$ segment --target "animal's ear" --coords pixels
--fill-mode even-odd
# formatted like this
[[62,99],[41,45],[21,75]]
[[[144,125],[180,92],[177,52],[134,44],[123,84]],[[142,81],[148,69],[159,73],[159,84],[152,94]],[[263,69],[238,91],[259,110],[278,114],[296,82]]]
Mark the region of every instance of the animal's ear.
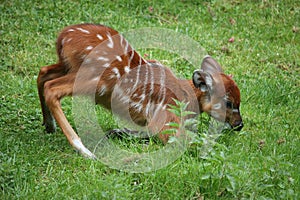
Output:
[[218,62],[211,57],[212,56],[206,55],[208,56],[205,56],[203,60],[201,65],[201,69],[205,72],[210,74],[219,73],[223,73],[223,72],[222,68]]
[[210,91],[212,90],[213,82],[213,78],[210,74],[205,72],[202,70],[195,70],[192,77],[193,83],[195,87],[200,89],[203,92]]

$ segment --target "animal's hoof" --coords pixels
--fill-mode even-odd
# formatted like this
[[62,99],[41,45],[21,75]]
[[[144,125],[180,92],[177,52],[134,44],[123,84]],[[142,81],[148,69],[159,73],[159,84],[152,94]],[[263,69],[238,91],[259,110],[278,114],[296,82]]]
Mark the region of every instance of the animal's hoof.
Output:
[[77,150],[78,150],[80,154],[87,158],[94,159],[98,158],[88,149],[83,145],[80,139],[74,139],[73,142],[73,147]]
[[53,124],[45,124],[45,129],[47,133],[54,133],[56,130],[56,126]]

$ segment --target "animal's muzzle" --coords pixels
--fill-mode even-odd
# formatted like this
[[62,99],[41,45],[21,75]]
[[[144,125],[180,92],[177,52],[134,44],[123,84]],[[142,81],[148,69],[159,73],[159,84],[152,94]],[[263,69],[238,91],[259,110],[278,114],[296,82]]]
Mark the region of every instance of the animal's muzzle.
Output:
[[235,121],[233,125],[232,124],[232,128],[236,131],[241,131],[244,125],[242,121]]

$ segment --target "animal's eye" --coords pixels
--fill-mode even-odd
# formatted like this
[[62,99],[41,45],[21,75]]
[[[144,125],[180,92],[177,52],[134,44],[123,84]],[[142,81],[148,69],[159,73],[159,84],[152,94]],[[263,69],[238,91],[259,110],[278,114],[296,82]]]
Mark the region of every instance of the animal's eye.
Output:
[[226,101],[226,107],[232,109],[233,107],[233,103],[230,101]]

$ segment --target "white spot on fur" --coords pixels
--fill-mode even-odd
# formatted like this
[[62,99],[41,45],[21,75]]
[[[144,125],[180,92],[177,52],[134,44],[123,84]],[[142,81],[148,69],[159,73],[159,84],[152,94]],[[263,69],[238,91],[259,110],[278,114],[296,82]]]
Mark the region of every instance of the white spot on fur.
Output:
[[86,50],[90,50],[93,49],[93,46],[88,46],[87,45]]
[[125,66],[124,71],[127,73],[131,72],[129,71],[131,70],[129,66]]
[[98,60],[104,61],[108,61],[110,60],[106,57],[103,57],[101,56],[96,59]]
[[120,74],[118,68],[114,67],[112,70],[112,72],[114,72],[116,77],[119,79],[120,78]]
[[91,80],[94,81],[98,82],[100,78],[101,77],[96,77]]
[[120,56],[116,56],[116,59],[120,62],[122,62],[122,58]]
[[106,68],[110,67],[110,63],[106,63],[102,66]]
[[76,30],[72,29],[68,29],[70,30],[67,30],[67,32],[74,32]]
[[78,30],[84,33],[89,34],[91,33],[89,31],[82,28],[75,28]]
[[67,43],[71,41],[72,39],[73,38],[69,38],[66,42]]
[[103,40],[103,37],[99,34],[96,35],[96,36],[99,40]]
[[140,95],[141,102],[142,101],[145,99],[145,94],[144,94]]
[[239,113],[239,109],[232,109],[232,112],[235,113]]

